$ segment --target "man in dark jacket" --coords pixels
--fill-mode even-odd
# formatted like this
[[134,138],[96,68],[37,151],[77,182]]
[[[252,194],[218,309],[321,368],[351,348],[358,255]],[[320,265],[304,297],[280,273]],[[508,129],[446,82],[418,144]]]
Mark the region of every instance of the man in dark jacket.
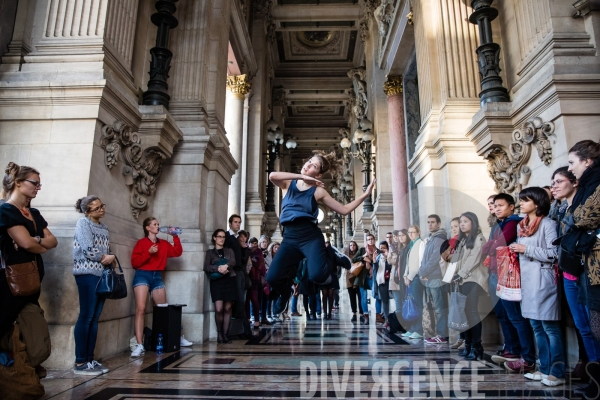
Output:
[[425,339],[425,342],[431,344],[448,343],[448,307],[447,296],[443,289],[442,272],[440,266],[441,254],[440,249],[442,245],[447,239],[447,233],[441,226],[441,219],[437,214],[428,215],[427,221],[430,234],[427,239],[421,264],[418,275],[426,288],[427,297],[432,299],[434,309],[436,316],[436,334],[434,337]]
[[244,326],[244,332],[246,336],[252,336],[252,332],[247,318],[245,314],[245,277],[246,273],[245,269],[245,265],[242,265],[242,249],[238,239],[238,232],[241,226],[241,217],[233,213],[228,220],[230,229],[226,232],[225,247],[231,248],[235,254],[236,264],[234,268],[235,273],[237,298],[233,306],[232,316],[236,319],[241,319]]

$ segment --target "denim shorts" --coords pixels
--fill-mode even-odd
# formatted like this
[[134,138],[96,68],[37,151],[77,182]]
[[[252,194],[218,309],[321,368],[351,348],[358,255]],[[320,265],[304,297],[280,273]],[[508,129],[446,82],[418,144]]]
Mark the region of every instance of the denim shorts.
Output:
[[151,292],[157,289],[164,289],[165,287],[161,275],[161,271],[156,271],[136,270],[136,272],[133,281],[133,288],[142,285],[148,286],[150,292]]

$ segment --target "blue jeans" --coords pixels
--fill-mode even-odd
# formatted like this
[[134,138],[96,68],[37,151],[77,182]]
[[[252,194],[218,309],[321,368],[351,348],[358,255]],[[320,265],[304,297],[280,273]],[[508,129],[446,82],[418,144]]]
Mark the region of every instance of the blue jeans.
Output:
[[498,282],[498,277],[497,273],[490,273],[489,280],[489,291],[494,307],[494,311],[497,319],[501,327],[504,338],[504,349],[514,355],[518,355],[522,352],[518,338],[518,333],[517,331],[509,319],[505,309],[504,304],[496,295],[496,289]]
[[432,298],[433,307],[436,315],[436,334],[441,337],[446,338],[448,337],[448,305],[447,296],[442,287],[426,287],[426,294]]
[[529,321],[533,329],[538,347],[540,363],[540,370],[542,374],[551,375],[558,378],[564,378],[565,372],[565,363],[563,341],[560,321],[543,321],[531,319]]
[[[368,289],[364,288],[365,287],[360,287],[361,299],[361,303],[364,314],[368,314],[369,310],[367,301],[368,297]],[[365,279],[365,286],[369,287],[370,289],[372,286],[372,278],[367,276]]]
[[572,281],[565,278],[563,279],[565,296],[573,317],[576,328],[580,332],[588,358],[590,362],[596,361],[600,361],[600,343],[593,339],[590,327],[589,311],[586,306],[582,304],[578,304],[577,300],[579,289],[576,281]]
[[78,319],[75,325],[74,331],[76,363],[82,363],[94,361],[94,353],[98,329],[98,321],[104,305],[105,299],[96,295],[96,287],[99,280],[98,276],[87,274],[85,275],[76,275],[75,278],[79,295],[80,311]]
[[417,274],[411,282],[409,286],[411,292],[414,299],[417,310],[421,310],[421,312],[416,320],[412,322],[409,331],[413,333],[423,334],[422,316],[423,304],[424,306],[423,300],[424,288]]
[[528,320],[522,316],[520,302],[501,300],[503,305],[509,319],[517,332],[517,337],[519,341],[521,350],[520,355],[526,361],[530,363],[535,363],[535,349],[533,339],[532,327]]
[[298,313],[298,307],[297,309],[298,301],[298,296],[292,296],[291,303],[291,312],[294,313]]
[[[391,293],[392,293],[395,304],[395,311],[401,311],[402,309],[402,305],[401,292],[398,290],[392,290]],[[400,284],[404,284],[402,281]]]

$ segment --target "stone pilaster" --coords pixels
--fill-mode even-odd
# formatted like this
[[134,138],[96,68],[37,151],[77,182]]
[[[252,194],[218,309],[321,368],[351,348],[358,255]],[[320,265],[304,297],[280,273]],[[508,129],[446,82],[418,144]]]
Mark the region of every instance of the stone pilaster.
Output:
[[228,215],[235,214],[240,215],[241,211],[242,184],[242,176],[245,165],[242,164],[242,150],[244,139],[243,135],[244,127],[244,108],[245,98],[250,88],[246,75],[240,75],[236,76],[227,76],[227,91],[225,121],[225,127],[230,145],[230,150],[233,157],[240,167],[236,173],[232,176],[231,183],[229,188]]
[[407,157],[404,106],[402,76],[388,76],[383,87],[384,92],[388,97],[387,101],[388,105],[388,116],[389,120],[388,125],[390,140],[391,179],[392,183],[394,226],[398,229],[406,229],[410,224],[410,212],[408,190],[408,178]]

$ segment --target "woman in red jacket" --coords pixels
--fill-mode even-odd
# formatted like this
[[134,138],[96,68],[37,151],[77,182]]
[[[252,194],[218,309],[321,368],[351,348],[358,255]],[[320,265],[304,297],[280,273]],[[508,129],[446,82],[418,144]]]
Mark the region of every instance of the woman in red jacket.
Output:
[[166,267],[167,258],[182,256],[182,247],[178,235],[173,235],[174,246],[166,240],[162,240],[157,237],[160,225],[156,218],[150,217],[144,220],[143,227],[145,237],[139,240],[134,248],[131,259],[132,266],[136,271],[133,281],[133,287],[136,303],[136,311],[134,327],[137,345],[131,354],[134,358],[144,353],[144,347],[141,343],[144,326],[144,316],[148,293],[151,293],[153,300],[155,304],[166,304],[166,292],[161,273]]

